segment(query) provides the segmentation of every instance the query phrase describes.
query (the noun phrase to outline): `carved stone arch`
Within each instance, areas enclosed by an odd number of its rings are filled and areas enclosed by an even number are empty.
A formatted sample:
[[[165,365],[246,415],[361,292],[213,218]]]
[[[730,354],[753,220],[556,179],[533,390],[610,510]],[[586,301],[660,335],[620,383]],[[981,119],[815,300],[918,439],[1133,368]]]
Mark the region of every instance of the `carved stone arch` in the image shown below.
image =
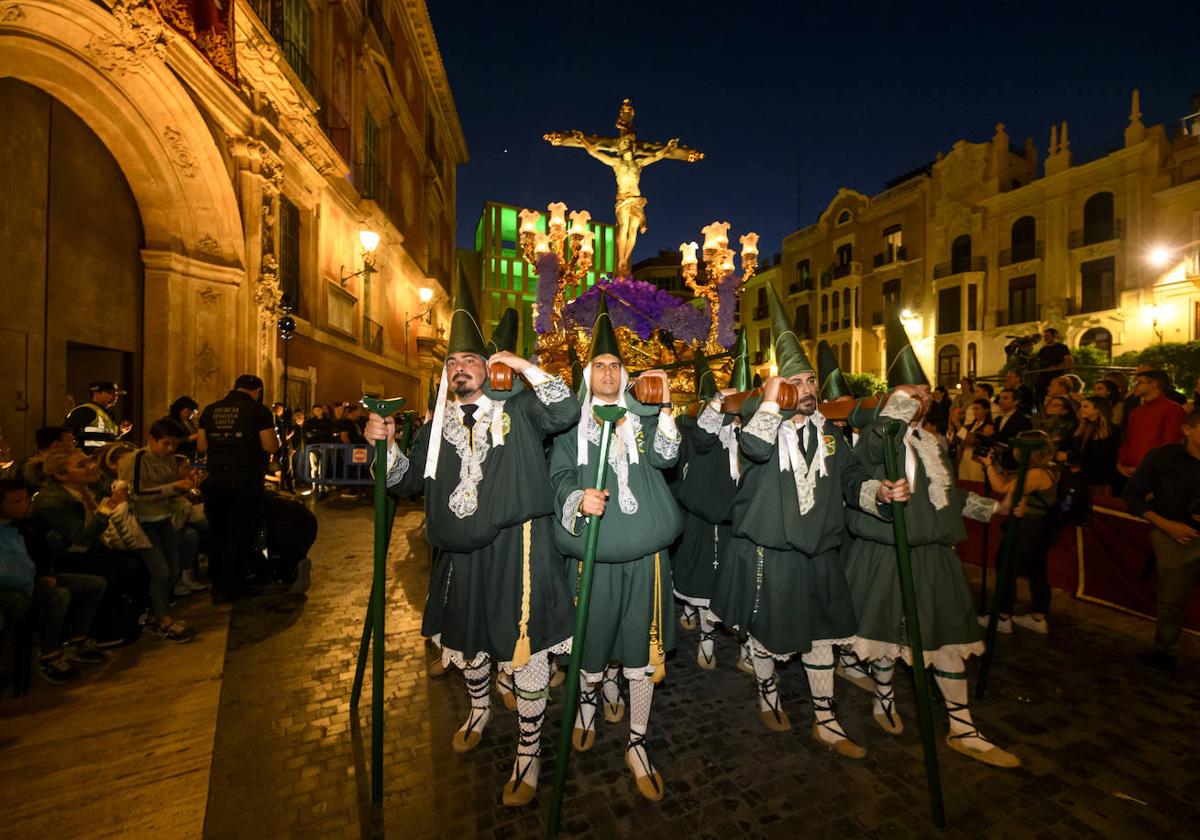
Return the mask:
[[[27,0],[4,5],[0,18],[0,77],[13,77],[44,90],[75,112],[104,143],[125,175],[141,212],[147,247],[229,267],[244,265],[245,248],[239,208],[226,165],[198,108],[164,61],[173,34],[165,29],[153,8],[143,0],[118,0],[111,12],[87,0]]]

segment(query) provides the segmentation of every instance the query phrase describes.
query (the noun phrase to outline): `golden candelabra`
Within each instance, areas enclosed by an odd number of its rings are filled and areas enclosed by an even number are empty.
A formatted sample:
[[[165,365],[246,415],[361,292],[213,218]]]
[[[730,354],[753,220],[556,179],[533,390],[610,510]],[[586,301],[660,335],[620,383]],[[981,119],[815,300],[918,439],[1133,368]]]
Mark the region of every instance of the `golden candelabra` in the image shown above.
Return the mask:
[[[567,224],[567,208],[563,202],[548,204],[549,218],[544,232],[538,230],[541,215],[537,210],[521,210],[519,241],[525,259],[536,272],[540,258],[546,255],[554,255],[558,267],[557,287],[553,302],[550,332],[561,333],[563,329],[562,315],[566,290],[577,291],[580,280],[591,268],[594,255],[594,232],[588,228],[590,212],[583,210],[569,212],[570,228]]]
[[[685,282],[697,297],[707,302],[710,308],[710,319],[709,332],[704,350],[709,354],[720,354],[726,349],[718,342],[718,325],[721,306],[718,287],[723,280],[734,272],[734,251],[728,247],[728,232],[730,222],[714,222],[702,229],[704,240],[703,252],[707,282],[697,282],[698,264],[696,253],[698,246],[696,242],[684,243],[680,245],[682,271]],[[738,279],[735,293],[739,294],[744,285],[756,271],[758,259],[758,234],[750,232],[740,238],[742,276]]]

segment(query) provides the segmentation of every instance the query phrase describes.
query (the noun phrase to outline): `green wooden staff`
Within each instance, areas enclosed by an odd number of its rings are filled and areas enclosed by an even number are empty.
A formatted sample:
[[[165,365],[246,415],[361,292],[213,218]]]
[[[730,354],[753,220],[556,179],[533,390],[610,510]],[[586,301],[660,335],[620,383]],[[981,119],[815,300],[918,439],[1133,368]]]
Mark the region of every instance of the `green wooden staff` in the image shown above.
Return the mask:
[[[558,831],[569,758],[571,754],[571,736],[577,704],[579,678],[589,606],[591,587],[599,534],[600,516],[590,516],[588,522],[580,576],[573,639],[565,690],[564,710],[558,741],[556,773],[547,836],[554,839]],[[625,408],[614,406],[593,406],[596,417],[601,421],[598,463],[594,487],[603,490],[606,483],[608,455],[612,429],[625,413]]]
[[[905,512],[903,503],[892,501],[891,505],[892,523],[897,556],[906,629],[912,660],[916,689],[919,728],[922,740],[927,781],[930,798],[932,823],[938,828],[945,828],[945,816],[933,727],[929,679],[926,667],[914,586]],[[896,439],[904,425],[898,420],[887,420],[885,428],[884,465],[888,480],[894,482],[901,478],[896,451]]]
[[[372,696],[372,741],[371,782],[372,802],[381,803],[383,796],[383,718],[384,628],[386,573],[386,559],[391,523],[386,482],[387,445],[385,440],[376,441],[374,467],[374,564],[372,588],[367,611],[373,628]],[[371,412],[385,418],[392,415],[404,405],[404,398],[381,399],[364,396],[360,403]],[[366,644],[360,648],[360,663],[365,663]],[[356,692],[352,692],[352,706],[356,706]],[[361,683],[356,678],[357,690],[361,691]],[[393,516],[395,507],[393,502],[390,511]]]
[[[976,699],[983,699],[985,693],[994,652],[1000,609],[1011,598],[1015,582],[1014,554],[1016,530],[1015,523],[1005,528],[998,558],[996,576],[996,585],[985,638],[985,649],[976,683]],[[1008,441],[1016,453],[1018,469],[1011,510],[1015,511],[1022,498],[1029,457],[1046,444],[1040,440],[1017,437]]]

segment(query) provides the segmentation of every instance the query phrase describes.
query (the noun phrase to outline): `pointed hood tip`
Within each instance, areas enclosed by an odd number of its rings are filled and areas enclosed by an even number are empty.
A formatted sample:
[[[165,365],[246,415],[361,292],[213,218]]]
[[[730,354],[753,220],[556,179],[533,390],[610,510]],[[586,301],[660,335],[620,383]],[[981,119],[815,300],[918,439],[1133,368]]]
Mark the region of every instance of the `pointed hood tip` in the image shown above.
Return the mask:
[[[798,337],[785,313],[783,304],[773,286],[768,284],[766,288],[771,324],[774,352],[778,375],[785,378],[805,372],[815,371]]]

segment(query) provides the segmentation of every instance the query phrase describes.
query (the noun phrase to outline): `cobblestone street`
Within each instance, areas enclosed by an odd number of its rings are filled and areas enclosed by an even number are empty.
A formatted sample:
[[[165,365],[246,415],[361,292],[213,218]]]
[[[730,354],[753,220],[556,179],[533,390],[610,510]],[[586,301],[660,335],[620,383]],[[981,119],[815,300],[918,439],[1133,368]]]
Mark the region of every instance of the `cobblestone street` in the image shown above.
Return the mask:
[[[314,582],[307,603],[258,599],[235,607],[230,628],[204,829],[210,837],[534,837],[542,835],[554,772],[553,747],[561,713],[561,688],[552,695],[543,742],[542,784],[535,805],[513,812],[499,802],[515,747],[516,717],[496,699],[483,744],[472,753],[456,756],[448,745],[469,704],[458,672],[436,681],[426,677],[427,651],[418,633],[429,566],[417,507],[402,506],[389,559],[385,801],[380,814],[369,803],[370,683],[364,688],[361,729],[350,719],[349,696],[371,571],[371,513],[368,507],[321,507],[321,534],[313,552]],[[938,738],[949,836],[1123,837],[1176,836],[1200,818],[1200,775],[1196,772],[1195,745],[1200,739],[1200,689],[1194,664],[1176,679],[1149,674],[1131,661],[1152,630],[1148,622],[1056,595],[1047,638],[1020,630],[1001,638],[988,698],[972,708],[983,731],[1024,758],[1017,771],[994,770],[951,751]],[[864,762],[842,760],[813,743],[807,686],[798,663],[781,670],[782,695],[794,725],[791,733],[773,734],[759,722],[753,682],[734,668],[736,649],[730,638],[718,643],[718,670],[706,673],[695,664],[695,634],[685,632],[656,693],[649,738],[668,791],[662,803],[648,803],[637,794],[621,754],[628,723],[600,724],[597,746],[589,753],[573,755],[564,811],[566,832],[577,836],[791,837],[922,836],[930,833],[920,742],[908,672],[896,681],[907,730],[899,739],[884,734],[870,719],[870,695],[839,679],[840,716],[848,732],[869,751]],[[1198,645],[1189,637],[1182,657],[1195,663]],[[940,733],[946,717],[939,706],[934,717]]]

